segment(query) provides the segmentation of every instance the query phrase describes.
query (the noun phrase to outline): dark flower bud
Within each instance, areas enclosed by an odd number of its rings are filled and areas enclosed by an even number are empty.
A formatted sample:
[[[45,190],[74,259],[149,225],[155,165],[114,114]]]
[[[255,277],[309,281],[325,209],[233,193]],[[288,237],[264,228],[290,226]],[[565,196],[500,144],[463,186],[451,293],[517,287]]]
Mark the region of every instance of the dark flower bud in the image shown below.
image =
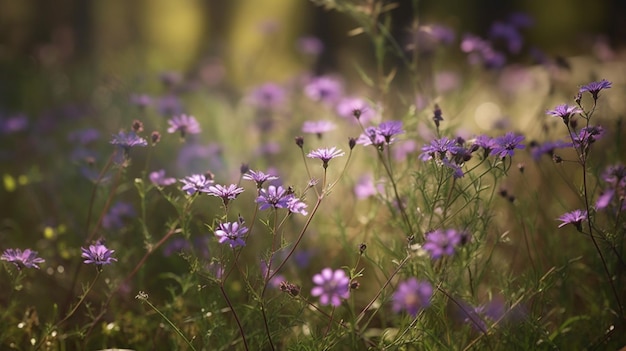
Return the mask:
[[[459,136],[455,138],[456,143],[459,145],[464,145],[465,141],[462,137]]]
[[[143,131],[144,130],[143,125],[143,123],[139,120],[134,120],[132,124],[132,130],[137,134]]]
[[[355,290],[359,288],[360,287],[360,283],[358,281],[354,280],[350,283],[350,288],[351,290]]]
[[[520,173],[524,173],[525,168],[525,164],[523,163],[518,163],[518,165],[517,166],[520,172]]]
[[[207,170],[204,174],[207,180],[214,180],[215,176],[212,172]]]
[[[248,164],[246,163],[242,163],[240,167],[240,173],[242,174],[246,174],[250,169]]]
[[[362,254],[366,251],[367,247],[368,246],[364,243],[361,243],[359,246],[359,250],[360,254]]]
[[[289,186],[286,190],[286,194],[289,195],[294,194],[295,192],[293,187],[291,186]]]
[[[508,191],[506,189],[502,189],[499,191],[499,195],[506,198],[508,195]]]
[[[438,105],[439,104],[435,104],[434,109],[434,113],[433,120],[437,128],[439,128],[441,120],[443,122],[442,111]]]
[[[575,100],[576,104],[580,106],[581,101],[582,97],[582,93],[580,92],[579,91],[575,97]]]
[[[301,290],[302,289],[298,286],[294,284],[290,283],[286,281],[282,281],[279,286],[279,289],[283,292],[285,292],[294,297],[299,295]]]
[[[356,139],[352,137],[349,137],[349,147],[351,150],[355,147],[356,143]]]
[[[302,149],[303,148],[304,140],[302,136],[297,136],[296,138],[295,136],[295,141],[296,145]]]
[[[563,161],[563,160],[559,155],[555,154],[553,156],[553,161],[558,164],[558,163],[562,163]]]
[[[151,134],[151,139],[152,145],[156,145],[160,140],[161,136],[159,132],[157,131],[153,131]]]
[[[361,113],[362,115],[362,110],[357,108],[356,110],[355,108],[352,112],[353,115],[357,120],[360,119]]]
[[[507,198],[509,202],[513,203],[515,201],[515,197],[511,195],[512,196],[510,196]]]

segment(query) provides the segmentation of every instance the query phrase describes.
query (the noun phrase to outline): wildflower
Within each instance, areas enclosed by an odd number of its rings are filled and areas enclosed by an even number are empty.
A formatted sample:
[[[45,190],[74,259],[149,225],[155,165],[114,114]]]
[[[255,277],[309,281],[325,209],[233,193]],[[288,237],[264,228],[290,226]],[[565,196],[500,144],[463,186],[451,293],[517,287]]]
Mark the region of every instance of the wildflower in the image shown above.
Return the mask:
[[[442,159],[447,158],[447,154],[452,150],[450,149],[456,145],[455,141],[450,139],[446,137],[441,138],[432,140],[430,144],[422,147],[422,154],[418,157],[423,161],[427,161],[433,159]]]
[[[381,134],[379,129],[375,127],[367,127],[363,133],[359,137],[356,142],[358,144],[365,145],[363,146],[373,145],[378,148],[382,148],[385,142],[385,137]]]
[[[334,130],[337,126],[330,121],[322,120],[320,121],[305,121],[302,128],[302,132],[306,133],[317,134],[318,138],[322,138],[322,134]]]
[[[310,152],[306,157],[313,158],[317,158],[323,161],[323,168],[327,168],[329,161],[334,158],[343,156],[346,154],[340,149],[336,149],[336,147],[329,148],[321,148]]]
[[[307,204],[302,201],[298,198],[296,197],[292,194],[289,199],[287,203],[287,207],[291,213],[298,213],[304,216],[308,215],[308,214],[307,210],[306,212]]]
[[[299,295],[301,289],[298,285],[290,283],[286,281],[282,281],[279,285],[279,289],[283,292],[285,292],[289,294],[294,297]]]
[[[440,164],[453,170],[453,177],[458,178],[463,177],[464,174],[461,168],[462,165],[471,158],[471,149],[467,149],[461,142],[465,143],[461,139],[451,140],[446,137],[441,137],[443,138],[433,140],[430,144],[422,147],[423,152],[419,157],[422,161],[427,161],[434,159]]]
[[[144,109],[149,106],[153,103],[153,98],[146,94],[132,94],[129,99],[129,101],[131,104],[136,106],[140,108],[140,109]]]
[[[572,133],[573,144],[585,153],[586,153],[590,145],[596,141],[603,137],[605,132],[603,127],[599,126],[591,126],[582,128],[581,129],[578,134]]]
[[[467,240],[467,233],[453,229],[447,229],[445,230],[439,229],[426,234],[425,241],[423,249],[429,253],[432,259],[437,259],[445,255],[449,256],[453,255],[457,246]]]
[[[347,97],[340,100],[337,105],[336,110],[337,114],[341,117],[351,120],[355,119],[360,121],[364,123],[369,121],[375,117],[375,111],[367,101],[363,99],[355,97]]]
[[[256,202],[260,204],[260,210],[264,210],[271,207],[276,208],[289,208],[289,203],[290,197],[286,190],[281,186],[276,187],[276,186],[271,185],[266,189],[260,189]]]
[[[324,268],[321,272],[313,276],[313,281],[316,285],[311,291],[311,296],[319,296],[321,305],[330,305],[337,307],[341,305],[341,299],[348,299],[350,292],[350,279],[346,274],[344,270],[340,269],[334,271],[330,268]]]
[[[170,126],[167,131],[170,133],[180,132],[181,138],[185,138],[186,134],[197,134],[201,132],[200,126],[194,116],[184,114],[176,116],[167,121]]]
[[[283,104],[286,98],[286,93],[283,87],[275,83],[266,83],[251,91],[247,98],[250,102],[250,103],[258,108],[266,110],[270,110],[275,109]]]
[[[150,173],[149,178],[152,183],[156,186],[158,186],[162,187],[171,185],[175,183],[176,179],[175,178],[167,177],[165,175],[165,170],[161,169],[162,170],[155,171]]]
[[[169,116],[181,114],[183,111],[183,107],[181,102],[179,98],[174,95],[170,94],[157,99],[157,109],[161,115],[165,116]]]
[[[305,95],[314,101],[319,102],[328,103],[332,103],[339,99],[341,95],[343,90],[342,85],[340,81],[334,78],[326,76],[322,76],[314,78],[306,85],[304,89]]]
[[[224,223],[220,223],[217,230],[215,230],[215,234],[219,239],[219,243],[228,243],[232,249],[239,246],[245,246],[245,242],[243,239],[248,230],[242,223],[236,222],[228,222]]]
[[[277,178],[279,177],[268,174],[266,174],[261,171],[257,171],[249,170],[244,176],[243,174],[243,179],[246,180],[254,181],[256,184],[258,189],[262,188],[264,182],[279,179]]]
[[[502,136],[495,139],[495,148],[491,151],[491,155],[495,155],[501,158],[512,157],[515,149],[524,149],[525,146],[519,144],[524,140],[524,136],[516,135],[512,132],[509,132]]]
[[[387,144],[390,144],[393,136],[404,133],[404,131],[402,128],[402,121],[387,121],[381,123],[378,127],[379,132],[384,138]]]
[[[244,191],[244,189],[234,184],[230,184],[228,187],[218,184],[213,186],[209,186],[205,192],[210,195],[222,198],[224,205],[227,205],[229,201],[235,199],[238,195]]]
[[[602,180],[608,183],[608,187],[604,190],[596,202],[595,208],[599,210],[607,208],[614,198],[618,199],[618,202],[622,204],[622,208],[620,210],[626,209],[626,201],[622,201],[626,198],[626,167],[621,164],[609,166],[602,175]]]
[[[85,259],[84,262],[86,264],[94,264],[98,266],[106,265],[118,260],[111,255],[116,251],[108,249],[105,245],[97,241],[95,245],[91,245],[87,248],[81,248],[82,253],[81,257]]]
[[[415,318],[420,311],[430,305],[430,299],[433,293],[433,289],[430,283],[425,281],[419,281],[413,277],[399,284],[397,289],[392,298],[393,303],[392,307],[393,311],[397,313],[404,310],[414,318]]]
[[[38,264],[45,262],[45,260],[37,256],[37,251],[33,251],[29,249],[22,250],[20,249],[6,249],[0,257],[0,259],[14,264],[20,270],[25,267],[28,268],[34,268],[39,269]]]
[[[319,38],[312,36],[307,36],[297,39],[297,47],[300,52],[306,55],[315,56],[319,55],[323,52],[324,48],[324,44]]]
[[[181,238],[174,238],[168,241],[167,245],[163,249],[163,254],[166,258],[172,255],[172,254],[186,251],[191,251],[192,247],[188,240],[184,238],[180,237]]]
[[[151,142],[153,146],[157,144],[160,141],[161,137],[160,133],[157,131],[153,131],[151,134]]]
[[[569,106],[566,104],[562,104],[557,106],[552,110],[546,111],[546,114],[561,118],[565,124],[569,123],[571,117],[577,114],[584,112],[579,108],[575,106]]]
[[[5,135],[16,133],[25,130],[28,126],[29,121],[26,115],[22,114],[17,114],[19,115],[10,116],[4,120],[0,115],[0,135],[7,134]]]
[[[83,129],[74,131],[68,134],[68,140],[73,143],[77,143],[81,145],[86,145],[92,143],[100,138],[100,131],[94,128]]]
[[[604,89],[608,89],[612,87],[612,83],[606,80],[607,79],[603,79],[600,81],[592,82],[585,85],[580,88],[579,91],[581,93],[587,92],[591,93],[594,99],[595,101],[596,99],[597,101],[599,92]]]
[[[198,192],[206,192],[209,185],[213,183],[213,180],[208,179],[205,175],[198,174],[194,174],[194,175],[186,177],[179,180],[184,184],[182,190],[187,192],[188,195],[192,195]]]
[[[109,210],[104,216],[102,220],[102,226],[107,229],[119,229],[123,227],[125,218],[131,218],[135,216],[135,211],[133,207],[130,203],[122,202],[116,202]]]
[[[483,149],[485,157],[490,154],[493,149],[495,148],[496,144],[493,138],[490,137],[486,135],[479,135],[474,139],[473,144],[475,147],[479,147]]]
[[[356,197],[360,200],[365,199],[378,194],[379,190],[374,184],[374,180],[371,174],[365,174],[367,175],[362,175],[359,179],[357,183],[354,187],[354,192]]]
[[[134,120],[131,126],[132,126],[132,130],[136,133],[141,133],[144,129],[143,122],[139,120]]]
[[[555,141],[549,141],[542,144],[536,144],[531,147],[531,155],[534,160],[537,161],[540,159],[542,155],[546,154],[552,156],[554,155],[554,151],[557,149],[572,147],[573,144],[571,142],[567,142],[560,140]]]
[[[134,132],[130,132],[126,133],[126,132],[121,131],[117,134],[113,134],[113,139],[109,142],[114,145],[117,145],[124,150],[125,155],[129,155],[128,154],[131,148],[137,146],[144,147],[148,144],[146,140],[140,137]]]
[[[582,229],[582,221],[587,219],[588,215],[587,211],[579,210],[578,209],[567,213],[565,213],[557,219],[563,222],[557,227],[560,228],[568,224],[574,224],[580,232]]]

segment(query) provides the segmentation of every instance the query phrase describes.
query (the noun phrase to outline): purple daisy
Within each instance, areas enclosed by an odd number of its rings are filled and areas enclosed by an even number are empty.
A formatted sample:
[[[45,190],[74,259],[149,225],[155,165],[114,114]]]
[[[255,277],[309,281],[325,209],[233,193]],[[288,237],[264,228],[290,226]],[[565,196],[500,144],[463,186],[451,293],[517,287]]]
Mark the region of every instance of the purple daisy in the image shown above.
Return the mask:
[[[512,157],[515,149],[524,149],[524,145],[519,144],[525,139],[524,136],[514,134],[513,132],[509,132],[502,136],[494,139],[496,145],[492,151],[491,150],[491,155],[495,155],[501,158]]]
[[[453,229],[439,229],[426,234],[425,241],[423,249],[429,253],[432,259],[438,259],[445,255],[450,256],[454,254],[456,247],[466,240],[467,236],[467,233]]]
[[[375,112],[371,105],[363,99],[355,97],[347,97],[340,100],[337,105],[336,110],[338,115],[351,121],[355,121],[357,119],[363,123],[365,123],[369,121],[375,117]]]
[[[557,219],[563,222],[557,227],[560,228],[568,224],[574,224],[580,232],[582,229],[582,224],[581,226],[582,221],[586,220],[588,216],[587,211],[577,209],[573,211],[565,213]]]
[[[334,158],[343,156],[346,154],[342,150],[335,147],[329,148],[322,148],[312,151],[307,154],[307,157],[312,158],[316,158],[322,160],[324,168],[327,168],[329,161]]]
[[[403,310],[410,314],[414,319],[420,311],[430,305],[430,300],[433,293],[433,287],[429,282],[423,281],[419,281],[413,277],[403,282],[399,283],[397,289],[393,295],[392,300],[392,308],[394,312],[398,313]]]
[[[586,152],[591,144],[603,137],[605,133],[604,128],[600,126],[591,126],[582,128],[577,134],[572,133],[572,137],[574,145],[580,149]]]
[[[170,126],[167,131],[171,134],[172,133],[180,132],[181,138],[185,138],[186,134],[197,134],[201,132],[200,126],[194,116],[183,114],[181,115],[175,116],[168,120],[168,123]]]
[[[254,181],[256,184],[258,189],[262,188],[264,182],[279,179],[277,178],[279,177],[268,174],[263,173],[265,172],[259,171],[249,170],[244,176],[243,174],[243,179],[246,180]]]
[[[382,148],[386,140],[384,136],[380,132],[379,128],[375,127],[367,127],[363,133],[359,137],[355,142],[364,146],[373,145],[378,148]]]
[[[195,174],[184,178],[179,181],[183,183],[182,191],[186,191],[188,195],[192,195],[198,192],[206,192],[209,185],[213,183],[213,180],[207,179],[206,175],[199,174]]]
[[[266,189],[259,189],[259,195],[255,201],[260,204],[259,210],[264,210],[270,208],[289,208],[290,194],[281,186],[276,187],[276,186],[271,185]]]
[[[137,146],[144,147],[148,145],[147,141],[139,136],[134,132],[127,132],[121,131],[117,134],[113,134],[113,138],[110,142],[111,144],[116,145],[123,149],[126,154],[130,151],[131,148]]]
[[[582,93],[587,92],[591,93],[595,101],[596,100],[597,100],[599,92],[604,89],[608,89],[612,87],[612,83],[611,82],[606,80],[607,79],[602,79],[601,81],[597,81],[589,83],[583,86],[579,89],[579,93]]]
[[[38,256],[37,251],[35,251],[28,249],[23,250],[19,249],[6,249],[0,257],[0,259],[14,264],[20,270],[25,267],[28,268],[34,268],[39,269],[39,264],[40,264],[46,261]]]
[[[319,38],[312,36],[305,36],[298,39],[296,44],[299,51],[304,54],[307,55],[315,56],[319,55],[323,52],[324,48],[324,44]]]
[[[155,171],[150,173],[149,178],[152,183],[156,186],[158,186],[162,187],[171,185],[175,183],[176,183],[176,179],[171,177],[166,177],[165,172],[165,170],[161,169],[162,170]]]
[[[292,194],[288,200],[287,203],[287,207],[291,213],[298,213],[304,216],[308,215],[308,214],[307,210],[306,212],[307,204],[302,201],[298,198],[296,197]]]
[[[217,184],[209,186],[205,192],[209,195],[219,197],[223,199],[224,205],[228,205],[229,201],[234,199],[240,194],[244,191],[244,189],[234,184],[230,184],[229,186],[225,186]]]
[[[275,83],[266,83],[251,91],[251,93],[247,96],[250,103],[258,108],[268,110],[276,109],[282,105],[286,99],[286,93],[284,88],[279,85]]]
[[[575,106],[570,106],[566,104],[562,104],[557,106],[552,110],[546,111],[546,114],[561,118],[565,124],[568,124],[571,117],[577,114],[584,112],[579,108]]]
[[[302,128],[302,132],[307,133],[316,134],[320,139],[324,133],[334,130],[337,126],[335,124],[329,121],[323,120],[318,121],[304,121]]]
[[[243,226],[243,224],[238,222],[227,222],[225,223],[220,223],[217,230],[215,230],[215,234],[219,239],[219,243],[228,243],[232,249],[239,246],[245,246],[245,242],[243,239],[248,231],[247,227]]]
[[[350,279],[346,274],[344,270],[340,269],[334,271],[330,268],[324,268],[321,272],[313,276],[313,281],[316,285],[311,291],[311,296],[319,297],[321,305],[330,305],[337,307],[341,305],[341,300],[349,298],[350,290]]]
[[[542,155],[546,154],[553,157],[555,149],[560,149],[565,148],[572,147],[573,143],[560,140],[555,141],[549,141],[542,144],[536,144],[532,147],[531,151],[531,155],[534,160],[537,161],[541,158]]]
[[[387,121],[381,123],[378,127],[379,133],[384,137],[387,144],[390,144],[393,136],[404,133],[403,127],[403,123],[400,121]]]
[[[335,102],[341,97],[343,89],[341,82],[334,78],[327,76],[320,76],[312,79],[304,88],[305,95],[314,101],[326,103],[330,104]]]
[[[91,245],[87,248],[81,248],[82,253],[81,257],[85,259],[84,262],[86,264],[94,264],[98,266],[106,265],[118,260],[111,255],[116,251],[108,249],[105,245],[98,241],[95,245]]]

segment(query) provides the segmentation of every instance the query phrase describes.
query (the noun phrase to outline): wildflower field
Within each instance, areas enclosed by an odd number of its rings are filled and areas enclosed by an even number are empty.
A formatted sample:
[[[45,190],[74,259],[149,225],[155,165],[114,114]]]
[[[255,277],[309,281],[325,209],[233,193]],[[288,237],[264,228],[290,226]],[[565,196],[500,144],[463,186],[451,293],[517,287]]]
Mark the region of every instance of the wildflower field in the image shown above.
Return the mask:
[[[626,52],[602,36],[576,40],[576,47],[538,47],[525,38],[542,23],[526,12],[511,11],[494,17],[481,33],[466,30],[459,20],[422,13],[426,0],[291,0],[284,9],[301,2],[306,11],[293,11],[289,25],[271,17],[237,24],[253,30],[256,42],[233,54],[237,41],[212,42],[187,63],[176,62],[178,52],[113,49],[103,55],[66,28],[53,32],[46,42],[13,51],[11,44],[0,44],[0,350],[622,350],[626,345],[626,132],[623,122],[626,109]],[[305,19],[307,10],[341,22],[340,28],[329,25],[323,38],[292,24]],[[73,52],[84,44],[94,56],[79,59]],[[172,43],[185,42],[173,30]],[[132,5],[121,5],[117,20]]]

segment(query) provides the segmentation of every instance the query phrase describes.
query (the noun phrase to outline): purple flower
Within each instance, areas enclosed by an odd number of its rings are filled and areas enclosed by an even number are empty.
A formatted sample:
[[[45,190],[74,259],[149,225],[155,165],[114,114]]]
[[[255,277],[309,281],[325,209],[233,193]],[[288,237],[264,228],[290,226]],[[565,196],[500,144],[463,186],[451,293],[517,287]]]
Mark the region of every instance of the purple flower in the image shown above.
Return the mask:
[[[102,220],[102,224],[103,228],[110,229],[119,229],[123,227],[125,218],[131,218],[135,215],[135,211],[133,207],[130,203],[122,202],[116,202],[109,210],[104,216]]]
[[[341,300],[349,298],[350,290],[350,279],[346,274],[344,270],[340,269],[334,271],[330,268],[325,268],[318,274],[314,275],[312,280],[316,285],[311,291],[311,295],[314,296],[319,297],[321,305],[330,305],[337,307],[341,305]]]
[[[108,249],[105,245],[98,241],[95,245],[91,245],[87,248],[81,248],[82,253],[81,257],[85,259],[84,262],[86,264],[94,264],[98,266],[106,265],[118,260],[111,255],[116,251]]]
[[[149,178],[152,183],[156,186],[158,186],[162,187],[171,185],[175,183],[176,183],[176,179],[171,177],[166,177],[165,174],[165,170],[161,169],[162,170],[155,171],[150,173]]]
[[[193,250],[191,244],[184,238],[172,238],[163,249],[163,256],[168,257],[177,252],[189,251]]]
[[[222,198],[224,205],[228,205],[229,201],[234,199],[240,194],[244,191],[244,189],[234,184],[230,184],[228,187],[221,185],[217,184],[213,186],[209,186],[205,192],[210,195]]]
[[[455,145],[456,147],[456,142],[446,137],[440,137],[442,138],[432,140],[431,143],[422,147],[422,154],[418,157],[423,161],[427,161],[433,159],[442,159],[447,158],[447,152],[448,154]]]
[[[384,137],[387,144],[390,144],[393,136],[404,133],[404,130],[402,129],[403,125],[401,121],[388,121],[380,123],[378,127],[379,134]]]
[[[329,121],[323,120],[318,121],[305,121],[302,127],[302,132],[306,133],[317,134],[318,138],[322,138],[322,134],[333,130],[337,127],[335,124]]]
[[[264,182],[279,179],[277,178],[279,177],[268,174],[266,174],[261,171],[257,171],[249,170],[244,176],[243,174],[243,179],[246,180],[254,181],[256,184],[258,189],[262,188]]]
[[[298,213],[304,216],[308,215],[308,214],[307,210],[306,212],[307,204],[302,201],[298,198],[296,197],[292,194],[289,199],[287,203],[287,207],[291,213]]]
[[[626,167],[620,163],[616,165],[612,165],[606,168],[602,175],[602,180],[608,183],[608,187],[604,190],[596,202],[595,208],[599,210],[607,208],[614,198],[618,199],[618,202],[622,204],[622,208],[620,210],[626,209],[626,201],[622,201],[626,198]]]
[[[557,149],[572,147],[573,144],[571,142],[567,142],[560,140],[555,141],[549,141],[542,144],[538,144],[534,145],[531,149],[531,155],[534,160],[537,161],[541,158],[542,155],[546,154],[550,156],[554,156],[554,151]]]
[[[227,222],[225,223],[220,223],[217,230],[215,230],[215,234],[219,239],[219,243],[228,243],[232,249],[239,246],[245,246],[245,242],[243,239],[248,231],[247,227],[243,226],[243,223],[235,222]]]
[[[153,98],[146,94],[131,94],[129,101],[132,104],[140,108],[141,109],[143,109],[153,104]]]
[[[586,153],[590,145],[604,136],[605,132],[603,127],[599,126],[591,126],[582,128],[581,129],[578,134],[573,133],[572,137],[574,145],[584,152]]]
[[[394,312],[398,313],[403,310],[410,314],[414,319],[421,310],[428,307],[433,293],[433,289],[430,283],[426,281],[419,281],[413,277],[403,282],[399,283],[397,289],[393,295],[392,300],[392,308]]]
[[[200,126],[194,116],[183,114],[181,115],[172,117],[167,123],[171,126],[167,129],[168,133],[173,133],[180,132],[181,138],[185,138],[186,134],[197,134],[201,132]]]
[[[14,264],[18,269],[27,268],[34,268],[39,269],[38,265],[46,261],[37,255],[37,251],[33,251],[29,249],[25,249],[23,252],[21,249],[6,249],[0,257],[0,259]]]
[[[461,168],[462,165],[471,158],[471,153],[472,149],[468,149],[463,145],[464,141],[460,138],[453,140],[451,140],[446,137],[441,137],[443,138],[433,140],[430,144],[422,147],[423,152],[419,157],[422,161],[427,161],[434,159],[440,164],[453,170],[453,177],[458,178],[463,177],[464,174]]]
[[[485,155],[488,155],[496,146],[494,139],[489,136],[485,135],[478,135],[474,140],[473,145],[475,145],[483,149],[485,153]]]
[[[17,115],[8,117],[9,118],[4,119],[0,117],[0,134],[6,134],[6,135],[18,132],[25,130],[28,126],[28,120],[27,116],[22,114]]]
[[[307,157],[312,158],[316,158],[322,160],[324,168],[327,168],[329,161],[334,158],[343,156],[346,154],[342,150],[335,147],[329,148],[322,148],[312,151],[307,154]]]
[[[180,100],[177,96],[173,95],[167,95],[158,99],[157,104],[157,109],[161,115],[165,116],[169,116],[181,114],[183,111],[183,107]]]
[[[326,103],[330,104],[335,102],[341,97],[343,89],[341,82],[334,78],[327,76],[321,76],[312,79],[304,88],[305,95],[314,101]]]
[[[77,130],[72,132],[68,134],[68,140],[73,143],[77,143],[81,145],[86,145],[95,141],[100,138],[100,131],[94,128],[86,128],[88,129]]]
[[[358,144],[365,145],[363,146],[373,145],[378,148],[382,148],[385,142],[385,136],[381,135],[379,129],[376,127],[367,127],[363,133],[359,137],[356,142]]]
[[[515,149],[524,149],[525,146],[519,144],[524,140],[524,136],[514,134],[513,132],[508,132],[503,136],[499,137],[494,140],[496,144],[494,148],[491,152],[491,155],[495,155],[501,158],[512,157]]]
[[[454,254],[455,248],[466,240],[467,240],[468,234],[462,231],[458,231],[454,229],[439,229],[426,234],[425,241],[423,249],[429,253],[432,259],[438,259],[445,255],[450,256]]]
[[[369,121],[375,117],[375,111],[370,104],[366,101],[360,98],[352,97],[347,97],[340,100],[336,107],[336,111],[338,115],[351,121],[360,120],[363,124]]]
[[[607,79],[603,79],[600,81],[592,82],[587,84],[583,86],[579,89],[579,93],[582,93],[587,92],[591,93],[595,101],[596,100],[597,100],[599,92],[604,89],[608,89],[612,87],[612,83],[606,80]]]
[[[324,49],[324,45],[322,41],[318,38],[313,36],[307,36],[297,39],[297,47],[300,52],[306,55],[316,56],[322,53]]]
[[[137,146],[144,147],[148,145],[147,141],[139,136],[134,132],[130,132],[126,133],[126,132],[121,131],[117,134],[113,134],[113,139],[109,142],[114,145],[117,145],[123,149],[126,154],[130,151],[131,148]]]
[[[571,117],[577,114],[584,112],[579,108],[575,106],[569,106],[566,104],[562,104],[557,106],[552,110],[546,111],[546,114],[561,118],[565,124],[568,124]]]
[[[213,183],[213,180],[208,179],[205,175],[198,174],[194,174],[194,175],[186,177],[179,180],[184,184],[182,190],[187,192],[188,195],[192,195],[198,192],[206,192],[209,185]]]
[[[511,24],[500,22],[496,22],[491,26],[490,33],[490,37],[494,39],[503,39],[506,43],[508,47],[509,52],[515,54],[519,53],[522,47],[523,41],[522,37],[520,33],[516,27]]]
[[[281,106],[284,102],[286,98],[286,94],[284,88],[277,84],[273,83],[266,83],[251,91],[248,98],[251,104],[259,108],[269,110],[275,109]]]
[[[264,210],[270,208],[288,208],[291,197],[282,186],[275,187],[277,186],[270,185],[267,189],[259,189],[259,195],[255,201],[260,204],[260,210]]]
[[[371,196],[374,196],[378,194],[378,190],[375,185],[373,178],[371,174],[367,174],[360,177],[357,183],[354,188],[354,192],[356,196],[359,200],[365,199]]]
[[[560,228],[568,224],[574,224],[580,232],[582,229],[582,224],[581,226],[582,221],[587,219],[588,216],[587,211],[579,210],[578,209],[567,213],[565,213],[557,219],[563,222],[557,227]]]

